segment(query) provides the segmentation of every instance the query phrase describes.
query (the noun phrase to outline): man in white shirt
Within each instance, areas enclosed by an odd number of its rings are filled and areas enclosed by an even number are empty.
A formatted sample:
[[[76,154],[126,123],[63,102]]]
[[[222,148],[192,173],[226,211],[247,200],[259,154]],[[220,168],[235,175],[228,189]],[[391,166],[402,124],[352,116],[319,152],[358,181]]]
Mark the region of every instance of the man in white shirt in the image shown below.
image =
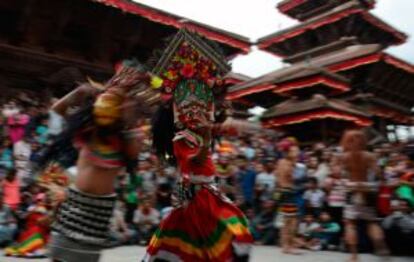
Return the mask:
[[[62,131],[63,130],[64,118],[60,115],[55,112],[56,111],[50,110],[48,113],[48,132],[51,137],[59,135]]]
[[[318,187],[318,180],[315,178],[310,178],[309,181],[309,189],[305,191],[304,195],[304,199],[306,202],[306,206],[308,210],[308,212],[312,214],[317,217],[318,217],[324,206],[325,202],[326,195],[324,191],[319,188]]]
[[[13,147],[13,154],[15,161],[15,165],[17,173],[17,177],[18,177],[23,187],[27,185],[29,178],[30,175],[29,164],[31,153],[31,145],[28,140],[26,136],[23,139],[15,143]]]
[[[275,166],[274,162],[272,161],[267,161],[266,165],[264,167],[263,171],[259,173],[256,177],[255,184],[256,192],[260,194],[261,201],[262,200],[269,199],[274,191],[276,183],[276,176],[274,172]]]

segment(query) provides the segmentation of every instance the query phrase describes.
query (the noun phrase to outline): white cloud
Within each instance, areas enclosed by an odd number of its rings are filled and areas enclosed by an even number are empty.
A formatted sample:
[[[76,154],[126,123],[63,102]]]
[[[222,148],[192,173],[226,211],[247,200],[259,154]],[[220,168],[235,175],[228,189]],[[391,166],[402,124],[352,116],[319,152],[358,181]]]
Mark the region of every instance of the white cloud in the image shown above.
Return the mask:
[[[282,0],[172,0],[134,0],[181,16],[182,16],[248,37],[254,42],[259,38],[292,25],[297,22],[278,12],[275,5]],[[412,17],[412,10],[414,10],[414,0],[379,0],[374,13],[400,30],[411,36],[414,32],[414,20]],[[256,49],[254,49],[249,55],[237,57],[233,62],[233,71],[252,76],[258,76],[276,70],[282,66],[280,59],[274,56]],[[402,58],[407,59],[411,62],[414,62],[414,41],[409,41],[408,43],[401,46],[390,49],[390,52]]]

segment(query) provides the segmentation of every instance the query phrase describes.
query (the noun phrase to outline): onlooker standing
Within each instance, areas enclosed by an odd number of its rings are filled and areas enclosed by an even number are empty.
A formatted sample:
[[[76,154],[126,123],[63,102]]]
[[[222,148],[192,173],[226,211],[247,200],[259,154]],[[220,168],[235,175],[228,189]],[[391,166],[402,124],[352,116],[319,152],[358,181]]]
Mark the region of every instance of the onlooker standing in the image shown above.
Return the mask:
[[[10,139],[12,142],[14,144],[20,141],[24,137],[25,133],[25,128],[27,124],[28,124],[30,119],[28,115],[19,113],[8,117],[7,122],[8,128],[8,132]]]
[[[251,205],[253,204],[254,196],[254,188],[255,184],[256,174],[255,169],[254,171],[252,167],[249,167],[249,164],[245,156],[239,156],[238,159],[238,165],[239,169],[236,175],[238,181],[243,195],[245,204]]]
[[[15,115],[19,113],[19,110],[17,106],[15,101],[11,101],[7,103],[3,106],[2,114],[3,118],[7,119],[11,116]]]
[[[37,136],[37,142],[42,145],[44,145],[47,143],[49,135],[49,132],[47,124],[47,119],[42,119],[40,124],[35,128],[36,138]]]
[[[303,197],[304,192],[307,188],[308,176],[308,171],[307,166],[303,163],[297,162],[295,165],[293,172],[293,177],[295,193],[295,199],[298,211],[298,214],[302,216],[305,214],[305,201]]]
[[[48,113],[48,131],[49,135],[51,138],[55,137],[60,134],[63,130],[64,121],[63,117],[58,114],[52,110],[51,109]],[[58,101],[58,99],[57,98],[53,98],[51,102],[52,105]]]
[[[3,199],[4,204],[8,206],[11,209],[15,211],[18,209],[21,202],[20,191],[20,184],[19,180],[16,176],[16,172],[14,169],[10,170],[9,170],[8,174],[7,174],[5,179],[2,181],[1,186],[4,198]]]
[[[0,148],[0,180],[7,174],[8,170],[12,169],[14,165],[13,160],[13,153],[12,146],[9,140],[7,139],[5,139],[2,146]]]
[[[275,161],[267,160],[263,168],[263,171],[258,174],[256,178],[255,185],[256,193],[259,197],[261,201],[267,200],[272,198],[272,195],[274,191],[276,183],[276,176],[274,172],[275,168]]]
[[[309,189],[305,191],[304,196],[305,202],[306,200],[306,206],[308,213],[312,213],[315,217],[319,217],[320,214],[324,206],[325,200],[325,192],[319,188],[318,187],[318,181],[316,178],[312,177],[310,178],[309,179]]]
[[[30,142],[29,142],[27,137],[24,137],[23,139],[18,142],[14,144],[13,150],[15,161],[15,166],[17,174],[17,176],[20,180],[21,184],[21,186],[25,186],[28,181],[29,176],[30,172],[28,169],[29,167],[29,163],[32,151]]]
[[[142,189],[145,194],[147,194],[151,195],[155,193],[156,187],[156,176],[152,169],[152,166],[150,160],[140,160],[139,164],[138,177],[139,175],[142,179]]]
[[[325,181],[323,186],[327,193],[327,202],[328,210],[333,220],[343,226],[342,217],[343,219],[343,210],[345,206],[346,202],[346,187],[347,179],[341,177],[342,171],[340,166],[335,164],[331,166],[331,173]]]
[[[253,160],[253,157],[254,159],[256,153],[255,149],[251,146],[251,144],[246,142],[242,140],[242,143],[240,147],[240,152],[244,155],[247,160]]]

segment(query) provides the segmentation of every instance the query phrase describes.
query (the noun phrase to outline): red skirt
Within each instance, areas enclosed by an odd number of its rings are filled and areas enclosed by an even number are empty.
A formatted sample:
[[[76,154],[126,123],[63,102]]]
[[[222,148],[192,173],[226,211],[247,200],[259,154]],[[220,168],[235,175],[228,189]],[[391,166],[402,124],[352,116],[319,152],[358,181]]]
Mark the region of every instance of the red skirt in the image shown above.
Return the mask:
[[[251,244],[253,240],[248,228],[248,221],[242,212],[226,198],[219,193],[215,187],[207,185],[199,188],[191,199],[186,203],[174,209],[161,223],[159,228],[150,241],[144,261],[153,261],[157,259],[163,259],[167,261],[234,261],[236,256],[248,256]]]

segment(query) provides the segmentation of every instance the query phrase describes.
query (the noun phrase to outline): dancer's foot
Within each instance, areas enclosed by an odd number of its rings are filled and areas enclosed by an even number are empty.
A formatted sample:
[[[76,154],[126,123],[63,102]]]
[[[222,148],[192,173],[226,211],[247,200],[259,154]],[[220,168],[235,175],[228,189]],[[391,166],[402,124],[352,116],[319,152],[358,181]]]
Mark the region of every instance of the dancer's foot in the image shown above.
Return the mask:
[[[390,255],[390,251],[387,249],[383,249],[376,251],[376,255],[381,256],[388,256]]]
[[[297,250],[290,248],[289,249],[285,249],[281,251],[285,254],[296,255],[302,255],[303,253],[298,250]]]
[[[378,248],[376,248],[375,253],[378,256],[388,256],[390,255],[390,251],[389,250],[386,246],[382,245],[382,247]]]
[[[348,259],[347,262],[358,262],[359,261],[357,256],[353,256],[355,255],[351,256],[352,257]]]

